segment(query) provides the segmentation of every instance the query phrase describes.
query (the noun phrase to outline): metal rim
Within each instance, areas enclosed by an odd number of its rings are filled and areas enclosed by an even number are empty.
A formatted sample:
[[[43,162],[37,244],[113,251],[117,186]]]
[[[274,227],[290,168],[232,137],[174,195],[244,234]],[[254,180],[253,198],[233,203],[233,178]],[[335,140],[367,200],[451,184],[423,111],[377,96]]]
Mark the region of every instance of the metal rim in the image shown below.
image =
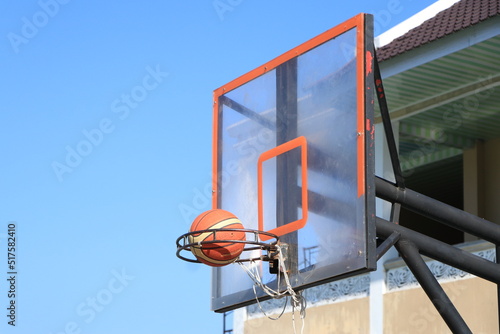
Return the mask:
[[[251,258],[238,258],[233,262],[264,261],[271,261],[277,249],[276,246],[279,240],[279,236],[268,232],[250,229],[226,228],[222,229],[211,229],[192,231],[184,234],[177,238],[176,243],[177,248],[176,255],[179,258],[185,261],[195,263],[202,263],[197,259],[190,258],[181,254],[181,252],[186,251],[193,256],[194,256],[190,249],[196,246],[200,247],[204,245],[208,245],[218,243],[241,243],[245,244],[242,255],[245,251],[258,250],[263,250],[267,251],[267,254]],[[216,236],[218,232],[229,232],[244,232],[246,235],[246,240],[237,240],[217,239]],[[214,240],[203,241],[194,243],[189,242],[189,236],[200,233],[210,233],[214,236]],[[261,234],[272,240],[263,243],[260,239]],[[248,236],[252,236],[254,238],[249,238]]]

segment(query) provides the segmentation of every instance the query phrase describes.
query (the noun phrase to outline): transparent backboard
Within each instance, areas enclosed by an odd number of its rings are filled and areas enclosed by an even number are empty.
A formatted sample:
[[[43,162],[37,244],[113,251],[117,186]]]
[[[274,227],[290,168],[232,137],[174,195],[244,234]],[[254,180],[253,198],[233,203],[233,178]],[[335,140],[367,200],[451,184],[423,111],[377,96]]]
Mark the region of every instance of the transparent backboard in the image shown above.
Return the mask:
[[[268,231],[279,235],[281,242],[287,245],[287,263],[293,288],[301,289],[374,269],[376,265],[375,259],[373,121],[373,86],[372,67],[373,51],[372,16],[360,14],[220,88],[214,91],[214,156],[213,207],[230,211],[240,219],[245,228]],[[213,269],[212,296],[212,310],[223,312],[255,302],[253,282],[238,265],[233,264]],[[269,273],[268,263],[263,262],[258,265],[264,283],[276,286],[277,275]],[[258,298],[266,299],[266,295],[257,289]]]

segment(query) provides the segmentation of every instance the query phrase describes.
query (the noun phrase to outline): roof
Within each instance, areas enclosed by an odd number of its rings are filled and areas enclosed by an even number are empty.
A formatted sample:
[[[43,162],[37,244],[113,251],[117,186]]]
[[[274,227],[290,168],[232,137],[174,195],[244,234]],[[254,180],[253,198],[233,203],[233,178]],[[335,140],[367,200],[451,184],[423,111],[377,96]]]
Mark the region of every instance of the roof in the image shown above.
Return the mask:
[[[500,15],[500,0],[462,0],[457,2],[450,7],[441,11],[436,15],[389,43],[377,49],[377,57],[380,62],[389,59],[426,44],[477,24],[494,16]]]
[[[500,93],[500,28],[499,1],[475,0],[440,0],[419,13],[377,37],[377,52],[382,60],[381,69],[391,119],[396,125],[399,157],[407,186],[421,193],[453,205],[462,203],[457,196],[463,193],[463,162],[464,152],[475,147],[478,142],[487,142],[500,139]],[[376,112],[375,123],[381,123],[380,115]]]

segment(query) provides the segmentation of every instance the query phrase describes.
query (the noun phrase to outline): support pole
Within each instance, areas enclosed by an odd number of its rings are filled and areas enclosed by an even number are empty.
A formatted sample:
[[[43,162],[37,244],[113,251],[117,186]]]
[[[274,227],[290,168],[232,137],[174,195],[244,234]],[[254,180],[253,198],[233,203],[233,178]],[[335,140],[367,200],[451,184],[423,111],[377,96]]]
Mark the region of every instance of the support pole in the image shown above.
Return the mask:
[[[400,238],[406,240],[411,240],[418,248],[420,253],[439,261],[487,280],[496,283],[500,283],[500,265],[455,247],[399,225],[387,221],[377,217],[376,222],[377,235],[383,238],[388,238],[396,232],[400,234]]]
[[[276,146],[283,144],[293,139],[297,138],[298,130],[298,100],[297,96],[298,62],[297,57],[282,64],[276,68]],[[285,225],[298,219],[298,209],[301,203],[300,193],[295,192],[297,184],[297,174],[300,164],[300,152],[295,150],[276,156],[276,221],[277,226]],[[296,274],[298,269],[298,232],[294,231],[281,237],[280,242],[287,244],[286,255],[286,266],[291,270],[290,275]]]
[[[394,174],[396,181],[397,187],[405,188],[405,184],[404,179],[401,168],[396,144],[389,113],[385,92],[383,85],[380,71],[379,67],[378,62],[375,54],[374,69],[374,76],[377,99],[378,99],[381,116],[389,152]]]
[[[472,333],[465,322],[456,309],[453,304],[427,266],[419,253],[417,247],[410,240],[400,240],[395,246],[401,254],[404,260],[441,316],[453,333]]]
[[[500,226],[496,224],[454,207],[411,190],[412,189],[403,189],[384,179],[375,177],[376,196],[382,199],[395,203],[399,203],[404,207],[414,212],[449,226],[471,234],[496,244],[500,244]]]
[[[500,329],[500,282],[497,282],[497,309],[498,315],[499,327]],[[500,244],[496,244],[496,252],[495,256],[496,258],[496,262],[500,267]]]
[[[381,245],[377,247],[377,261],[393,246],[394,246],[397,241],[398,241],[400,237],[400,233],[395,231],[388,237],[387,237]]]

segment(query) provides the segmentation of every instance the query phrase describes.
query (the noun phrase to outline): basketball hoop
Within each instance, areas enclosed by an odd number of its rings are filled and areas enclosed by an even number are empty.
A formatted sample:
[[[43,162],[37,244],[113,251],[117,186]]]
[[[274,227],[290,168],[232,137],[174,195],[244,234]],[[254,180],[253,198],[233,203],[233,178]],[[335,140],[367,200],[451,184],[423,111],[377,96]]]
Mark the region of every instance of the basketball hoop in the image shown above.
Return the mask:
[[[185,261],[196,263],[202,263],[192,254],[192,249],[197,248],[201,248],[205,246],[215,245],[223,243],[240,244],[245,244],[243,251],[246,257],[239,257],[234,261],[239,263],[243,262],[266,261],[271,261],[275,260],[278,242],[279,240],[278,236],[268,232],[249,229],[242,229],[225,228],[221,229],[209,229],[189,232],[182,235],[176,240],[177,249],[176,256]],[[218,234],[226,233],[227,232],[244,232],[246,236],[245,240],[230,240],[217,238]],[[202,233],[207,233],[213,238],[206,238],[212,240],[207,240],[193,243],[189,241],[189,236],[190,237]],[[266,251],[266,254],[258,256],[253,256],[252,252],[257,250]],[[271,239],[270,242],[264,242],[260,240],[263,235],[267,239]],[[188,252],[192,257],[183,254]]]
[[[305,318],[306,301],[302,295],[294,291],[290,282],[288,275],[288,270],[285,263],[286,244],[280,244],[279,237],[272,233],[257,230],[247,229],[222,228],[220,229],[209,229],[189,232],[182,235],[176,240],[177,249],[176,256],[184,261],[196,263],[203,263],[194,256],[193,250],[222,244],[244,244],[243,253],[231,263],[237,263],[244,270],[254,283],[253,288],[256,300],[263,314],[270,319],[275,320],[279,319],[284,312],[287,302],[284,303],[283,310],[278,317],[271,317],[267,315],[260,305],[256,289],[258,287],[270,297],[274,299],[280,299],[284,297],[290,297],[291,299],[293,324],[295,333],[295,325],[294,312],[297,307],[300,311],[301,320]],[[264,283],[256,265],[256,261],[262,261],[269,262],[270,272],[277,274],[277,288],[273,289]],[[241,232],[245,233],[245,238],[230,240],[216,236],[228,233],[226,232]],[[193,235],[209,234],[209,240],[194,242],[189,242]],[[284,286],[280,286],[281,281],[284,281]],[[261,241],[263,236],[266,242]],[[260,254],[256,257],[256,251]]]

